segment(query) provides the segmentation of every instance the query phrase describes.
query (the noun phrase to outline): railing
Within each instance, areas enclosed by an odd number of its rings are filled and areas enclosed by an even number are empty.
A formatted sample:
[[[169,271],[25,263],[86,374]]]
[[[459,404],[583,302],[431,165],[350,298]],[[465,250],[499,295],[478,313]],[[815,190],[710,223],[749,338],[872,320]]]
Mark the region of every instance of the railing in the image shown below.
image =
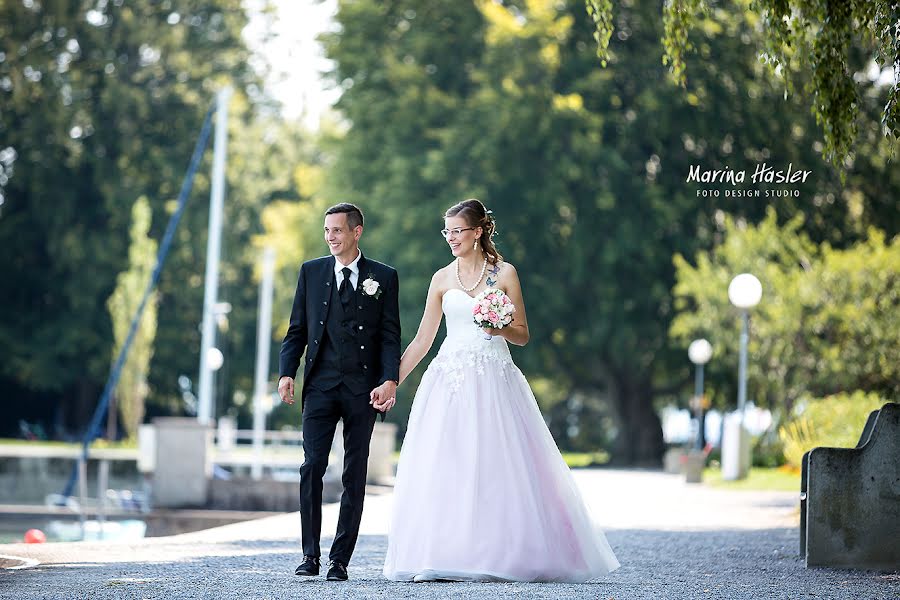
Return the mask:
[[[254,434],[253,430],[238,430],[221,427],[216,430],[214,438],[214,448],[212,452],[212,462],[216,465],[234,467],[252,467],[256,462],[269,469],[298,469],[303,460],[302,441],[302,431],[292,431],[269,430],[262,432],[263,446],[259,454],[252,445]]]

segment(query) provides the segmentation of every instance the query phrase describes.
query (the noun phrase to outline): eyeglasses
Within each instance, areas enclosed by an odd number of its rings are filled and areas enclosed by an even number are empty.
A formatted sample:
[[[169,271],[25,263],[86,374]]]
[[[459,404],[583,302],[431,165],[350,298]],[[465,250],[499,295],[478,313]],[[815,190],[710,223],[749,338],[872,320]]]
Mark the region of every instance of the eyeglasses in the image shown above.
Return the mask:
[[[466,228],[455,228],[450,230],[446,229],[442,229],[441,233],[444,238],[455,237],[453,236],[458,236],[464,231],[472,230],[477,229],[474,227],[470,227]]]

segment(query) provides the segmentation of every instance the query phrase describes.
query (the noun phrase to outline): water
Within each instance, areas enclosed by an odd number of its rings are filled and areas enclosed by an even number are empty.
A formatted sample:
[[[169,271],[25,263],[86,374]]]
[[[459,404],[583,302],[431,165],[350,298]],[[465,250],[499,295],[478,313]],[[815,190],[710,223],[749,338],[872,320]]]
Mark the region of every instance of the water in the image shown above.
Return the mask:
[[[18,522],[12,523],[0,520],[0,544],[17,543],[22,543],[25,532],[29,529],[34,528],[39,529],[46,534],[48,542],[55,541],[61,541],[58,539],[51,539],[51,535],[48,533],[49,527],[49,520],[42,520],[19,524]]]
[[[0,544],[15,543],[21,543],[27,530],[34,528],[43,532],[47,542],[64,542],[84,540],[88,541],[101,539],[134,541],[144,538],[146,533],[146,526],[143,521],[135,519],[129,519],[107,520],[103,527],[102,532],[98,522],[92,519],[86,521],[84,531],[78,520],[68,519],[49,519],[37,517],[33,519],[19,519],[0,522]]]

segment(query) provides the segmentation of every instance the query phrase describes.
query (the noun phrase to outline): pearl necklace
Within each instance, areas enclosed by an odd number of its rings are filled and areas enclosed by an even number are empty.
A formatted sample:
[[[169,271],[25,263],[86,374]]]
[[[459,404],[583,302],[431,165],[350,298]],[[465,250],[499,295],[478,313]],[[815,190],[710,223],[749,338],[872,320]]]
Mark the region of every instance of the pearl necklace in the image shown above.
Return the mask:
[[[473,286],[469,287],[464,286],[461,280],[459,270],[459,258],[457,258],[456,263],[456,278],[460,288],[466,292],[470,292],[477,288],[480,284],[485,275],[486,271],[487,262],[487,258],[485,257],[479,278]]]

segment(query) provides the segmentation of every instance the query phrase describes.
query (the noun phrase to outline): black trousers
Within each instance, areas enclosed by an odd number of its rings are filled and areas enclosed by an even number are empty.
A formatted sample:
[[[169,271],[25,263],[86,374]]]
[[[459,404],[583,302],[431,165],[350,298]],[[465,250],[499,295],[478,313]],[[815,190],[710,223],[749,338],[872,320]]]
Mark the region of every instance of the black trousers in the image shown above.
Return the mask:
[[[302,542],[304,555],[320,557],[323,477],[327,467],[329,454],[338,421],[342,419],[345,455],[342,477],[343,488],[337,530],[329,555],[329,559],[348,564],[356,544],[363,510],[370,441],[378,411],[369,405],[369,394],[354,394],[344,383],[325,392],[309,387],[304,400],[302,428],[303,436],[304,461],[300,469],[300,483]]]

